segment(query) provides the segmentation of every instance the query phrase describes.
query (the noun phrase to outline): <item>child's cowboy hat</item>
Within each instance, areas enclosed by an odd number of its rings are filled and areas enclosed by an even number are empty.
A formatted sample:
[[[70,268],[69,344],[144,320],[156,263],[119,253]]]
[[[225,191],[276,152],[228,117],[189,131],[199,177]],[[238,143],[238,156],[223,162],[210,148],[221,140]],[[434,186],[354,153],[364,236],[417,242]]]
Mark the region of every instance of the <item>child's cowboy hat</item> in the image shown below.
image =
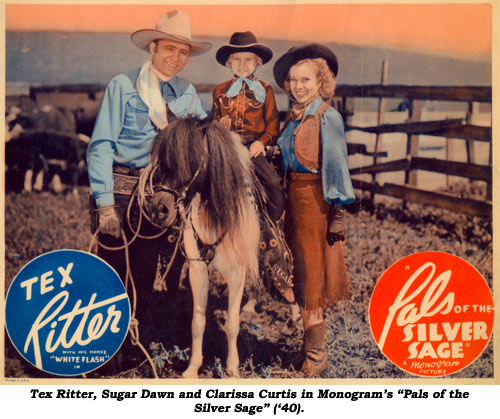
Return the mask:
[[[149,45],[152,41],[164,39],[172,40],[178,42],[184,43],[190,46],[190,55],[194,56],[202,54],[209,50],[213,45],[208,42],[196,42],[191,40],[191,28],[189,15],[182,11],[173,10],[160,17],[156,25],[156,29],[145,29],[134,32],[131,36],[131,40],[136,46],[149,53]]]
[[[338,72],[338,62],[336,57],[332,50],[321,44],[308,44],[302,46],[294,47],[290,49],[276,61],[273,70],[274,77],[277,84],[282,88],[284,87],[284,83],[288,75],[290,68],[299,61],[307,59],[324,58],[332,74],[336,77]]]
[[[253,33],[249,31],[244,32],[236,32],[232,35],[228,44],[222,46],[216,53],[216,59],[221,65],[225,66],[229,57],[232,53],[243,52],[252,52],[259,56],[262,60],[262,64],[265,64],[272,59],[273,54],[272,50],[264,45],[259,43]]]

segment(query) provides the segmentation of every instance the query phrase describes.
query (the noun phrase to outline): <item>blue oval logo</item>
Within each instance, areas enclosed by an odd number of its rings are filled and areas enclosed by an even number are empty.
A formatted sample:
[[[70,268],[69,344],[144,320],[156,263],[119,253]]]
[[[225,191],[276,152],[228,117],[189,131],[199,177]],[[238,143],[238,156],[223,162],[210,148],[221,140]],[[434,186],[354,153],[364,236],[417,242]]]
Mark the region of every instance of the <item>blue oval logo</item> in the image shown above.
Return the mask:
[[[103,260],[92,254],[75,250],[57,250],[37,257],[24,266],[14,279],[9,288],[6,300],[6,329],[13,344],[22,356],[37,368],[49,373],[66,376],[80,375],[92,371],[107,362],[119,349],[127,334],[130,318],[130,304],[125,288],[117,273]]]

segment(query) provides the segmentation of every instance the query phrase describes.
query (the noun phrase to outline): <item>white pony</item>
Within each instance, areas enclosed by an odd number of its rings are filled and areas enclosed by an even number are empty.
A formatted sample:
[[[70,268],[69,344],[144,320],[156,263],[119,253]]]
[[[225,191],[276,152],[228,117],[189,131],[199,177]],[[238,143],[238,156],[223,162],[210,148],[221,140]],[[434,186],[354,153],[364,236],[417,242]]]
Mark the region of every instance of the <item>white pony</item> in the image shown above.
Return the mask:
[[[258,255],[260,231],[258,211],[251,190],[251,168],[248,152],[230,132],[217,122],[204,123],[191,119],[183,119],[172,122],[156,137],[152,152],[151,170],[143,176],[151,177],[153,195],[150,206],[152,221],[163,227],[168,227],[180,217],[182,229],[180,237],[189,266],[189,278],[193,295],[192,343],[190,364],[182,376],[186,378],[198,377],[198,371],[202,364],[202,343],[206,320],[206,311],[209,288],[209,268],[218,271],[228,285],[228,310],[225,328],[228,344],[227,371],[230,376],[239,377],[239,360],[236,342],[239,331],[239,312],[245,281],[256,281],[258,277]]]

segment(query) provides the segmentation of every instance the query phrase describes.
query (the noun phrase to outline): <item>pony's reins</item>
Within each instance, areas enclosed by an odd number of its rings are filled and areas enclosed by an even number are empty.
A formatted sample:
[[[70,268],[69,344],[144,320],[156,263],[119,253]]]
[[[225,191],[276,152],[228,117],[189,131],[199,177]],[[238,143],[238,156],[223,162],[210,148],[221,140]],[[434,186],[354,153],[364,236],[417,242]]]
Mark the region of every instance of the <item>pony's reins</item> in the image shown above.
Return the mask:
[[[204,156],[202,161],[190,181],[180,193],[173,189],[161,184],[154,185],[153,179],[158,166],[148,166],[141,171],[138,182],[133,191],[126,210],[126,217],[129,229],[133,234],[131,239],[127,240],[124,229],[120,230],[123,245],[115,247],[105,246],[98,238],[100,227],[98,226],[89,245],[89,253],[98,253],[94,251],[96,244],[107,250],[114,251],[124,250],[126,266],[125,287],[128,291],[130,282],[132,297],[132,309],[129,329],[132,344],[139,347],[145,355],[152,368],[155,378],[159,378],[154,363],[149,354],[139,340],[139,322],[135,317],[137,302],[136,288],[130,266],[129,247],[138,237],[142,239],[151,240],[161,237],[170,229],[181,231],[192,226],[191,219],[191,205],[186,209],[184,202],[190,188],[206,163]],[[176,198],[175,206],[180,216],[180,225],[163,227],[153,222],[145,210],[146,205],[146,195],[152,196],[159,191],[169,192]],[[159,234],[149,236],[144,236],[139,233],[142,225],[142,217],[145,217],[150,224],[162,230]],[[178,233],[176,239],[173,253],[160,280],[164,281],[172,266],[180,246],[182,234]],[[132,226],[131,219],[132,207],[136,198],[139,209],[139,216],[136,229]],[[213,257],[213,249],[222,241],[222,236],[214,243],[206,246],[212,248],[212,255],[210,261]],[[197,242],[202,243],[197,235],[194,231]],[[188,259],[185,253],[181,248],[184,257]],[[145,191],[149,188],[149,194]],[[169,235],[168,241],[172,240]],[[208,264],[205,259],[199,259],[204,261]]]

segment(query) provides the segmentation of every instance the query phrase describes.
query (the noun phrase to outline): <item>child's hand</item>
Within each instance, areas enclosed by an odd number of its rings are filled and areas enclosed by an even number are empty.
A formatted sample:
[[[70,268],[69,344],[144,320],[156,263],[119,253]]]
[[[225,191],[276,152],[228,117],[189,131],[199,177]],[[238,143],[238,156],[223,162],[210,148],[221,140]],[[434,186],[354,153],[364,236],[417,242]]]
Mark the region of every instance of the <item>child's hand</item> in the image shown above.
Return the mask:
[[[250,157],[256,157],[262,154],[263,155],[265,155],[265,146],[261,141],[257,140],[251,144],[249,151],[250,153]]]
[[[230,117],[226,115],[227,116],[222,117],[219,122],[226,128],[229,129],[231,128],[231,121]]]

